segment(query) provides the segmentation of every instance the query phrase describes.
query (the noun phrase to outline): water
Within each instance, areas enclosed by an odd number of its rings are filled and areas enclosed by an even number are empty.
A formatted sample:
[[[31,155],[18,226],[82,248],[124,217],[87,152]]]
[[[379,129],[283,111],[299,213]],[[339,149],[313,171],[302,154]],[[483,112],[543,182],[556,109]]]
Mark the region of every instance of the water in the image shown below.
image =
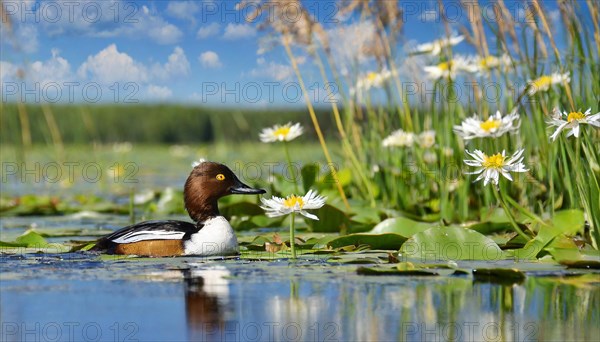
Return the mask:
[[[347,341],[351,340],[406,341],[475,341],[598,340],[600,333],[600,277],[597,273],[569,270],[542,262],[527,264],[527,278],[519,283],[500,284],[475,281],[471,276],[404,277],[396,276],[363,276],[356,273],[358,266],[327,262],[327,256],[294,263],[288,261],[210,260],[193,258],[123,259],[83,253],[40,254],[0,249],[0,341],[217,341],[269,341],[290,340]],[[68,215],[59,217],[4,217],[0,222],[0,240],[11,241],[30,227],[49,230],[79,229],[94,230],[113,230],[128,224],[128,217],[116,215]],[[189,162],[198,156],[189,156],[169,165],[168,171],[162,172],[166,153],[152,150],[155,163],[134,159],[139,153],[126,156],[122,161],[135,161],[147,167],[137,175],[136,191],[167,186],[180,186],[189,171]],[[75,183],[65,190],[58,184],[17,182],[5,184],[3,195],[30,193],[60,195],[92,191],[111,194],[122,192],[127,197],[130,184],[116,183],[106,176],[103,183]],[[491,266],[514,267],[511,260],[495,263],[458,262],[458,266],[467,268]],[[50,239],[52,243],[70,239],[93,240],[93,235]],[[115,159],[108,155],[106,166],[112,165]],[[83,155],[77,162],[89,162]]]
[[[202,260],[191,258],[139,259],[100,258],[89,253],[3,255],[0,259],[2,278],[0,282],[2,341],[159,341],[212,340],[249,341],[310,340],[329,341],[366,340],[390,341],[453,340],[479,341],[592,340],[600,336],[599,317],[600,288],[598,274],[590,274],[581,278],[532,273],[523,283],[506,285],[477,282],[466,276],[414,277],[356,275],[356,265],[337,265],[318,260],[293,263],[288,261]],[[591,277],[591,281],[575,281]]]

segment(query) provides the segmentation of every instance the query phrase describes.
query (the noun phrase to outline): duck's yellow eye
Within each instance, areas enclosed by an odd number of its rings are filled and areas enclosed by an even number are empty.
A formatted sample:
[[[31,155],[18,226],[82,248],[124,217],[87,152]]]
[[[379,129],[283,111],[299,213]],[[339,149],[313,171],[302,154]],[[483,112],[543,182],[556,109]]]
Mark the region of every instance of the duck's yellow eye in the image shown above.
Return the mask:
[[[223,174],[218,174],[216,177],[217,180],[222,181],[226,178],[225,177]]]

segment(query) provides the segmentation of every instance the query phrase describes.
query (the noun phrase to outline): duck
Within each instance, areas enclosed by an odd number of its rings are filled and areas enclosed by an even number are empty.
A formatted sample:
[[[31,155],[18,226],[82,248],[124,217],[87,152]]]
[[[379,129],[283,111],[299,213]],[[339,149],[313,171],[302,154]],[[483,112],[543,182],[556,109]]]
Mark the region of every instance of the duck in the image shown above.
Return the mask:
[[[239,254],[237,238],[233,229],[227,219],[219,213],[218,200],[223,197],[234,194],[245,195],[265,194],[266,190],[251,187],[241,182],[231,169],[225,165],[217,162],[202,161],[193,168],[184,185],[184,200],[185,208],[193,222],[173,220],[159,220],[145,221],[125,227],[99,239],[96,244],[91,250],[110,254],[146,256],[151,257],[194,256],[226,256]]]

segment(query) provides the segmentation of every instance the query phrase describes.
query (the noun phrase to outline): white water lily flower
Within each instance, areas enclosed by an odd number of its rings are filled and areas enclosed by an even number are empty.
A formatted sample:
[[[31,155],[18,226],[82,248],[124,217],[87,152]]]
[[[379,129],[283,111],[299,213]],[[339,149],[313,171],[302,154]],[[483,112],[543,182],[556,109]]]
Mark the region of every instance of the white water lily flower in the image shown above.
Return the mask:
[[[459,125],[454,126],[454,131],[465,140],[470,140],[476,138],[494,137],[495,138],[512,131],[517,131],[520,126],[520,117],[518,113],[511,113],[503,117],[499,110],[495,115],[490,116],[487,120],[483,121],[476,115],[470,118],[467,118]]]
[[[535,94],[540,91],[548,91],[553,84],[569,83],[570,81],[569,71],[565,73],[554,73],[550,75],[544,75],[532,81],[528,81],[528,94],[531,96]]]
[[[551,126],[555,126],[557,127],[554,133],[549,137],[554,141],[564,129],[572,129],[566,135],[567,138],[571,136],[579,137],[580,129],[580,124],[588,124],[596,127],[600,127],[600,112],[593,115],[591,115],[591,107],[584,113],[580,112],[562,112],[555,107],[552,119],[548,122]]]
[[[500,153],[489,156],[477,149],[473,152],[465,151],[468,155],[474,158],[473,160],[464,160],[464,163],[471,166],[480,168],[473,172],[468,172],[465,174],[472,174],[479,175],[474,182],[484,179],[484,186],[491,182],[496,185],[498,184],[500,174],[510,181],[513,180],[509,172],[526,172],[528,171],[522,162],[524,158],[522,156],[524,150],[522,149],[514,153],[512,157],[507,160],[506,154],[504,150]]]
[[[266,215],[269,217],[275,217],[287,215],[291,213],[299,213],[308,218],[315,220],[319,220],[317,216],[306,212],[307,209],[319,209],[325,204],[326,198],[317,194],[315,191],[309,190],[307,194],[302,197],[295,195],[289,195],[286,199],[274,196],[270,199],[260,198],[263,205],[261,208],[266,211]]]
[[[395,131],[383,140],[382,143],[383,147],[389,147],[393,146],[404,147],[408,147],[412,146],[415,140],[415,134],[410,132],[406,132],[401,129]]]
[[[436,56],[440,54],[443,48],[456,45],[463,41],[465,37],[461,35],[457,36],[451,36],[453,37],[439,39],[432,42],[421,44],[416,47],[415,50],[416,53],[429,53],[434,56]]]
[[[429,78],[432,79],[449,78],[454,79],[458,73],[463,71],[470,72],[476,72],[477,70],[472,64],[471,65],[466,57],[458,56],[451,60],[437,64],[439,65],[427,66],[424,67],[424,71],[427,72]]]
[[[280,141],[290,141],[300,136],[303,132],[303,128],[299,123],[293,124],[289,122],[284,125],[275,125],[275,126],[263,129],[260,135],[260,140],[265,143],[270,143]]]
[[[423,148],[430,148],[434,146],[435,145],[435,141],[436,133],[434,130],[428,130],[421,133],[420,133],[417,140],[418,140],[419,145]]]

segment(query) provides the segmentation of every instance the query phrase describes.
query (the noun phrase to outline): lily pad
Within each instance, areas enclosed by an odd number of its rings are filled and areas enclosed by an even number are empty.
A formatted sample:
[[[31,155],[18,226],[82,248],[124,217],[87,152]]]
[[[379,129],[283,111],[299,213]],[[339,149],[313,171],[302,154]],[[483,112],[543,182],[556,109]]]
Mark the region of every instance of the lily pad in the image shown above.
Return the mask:
[[[506,284],[516,284],[520,283],[524,281],[526,276],[523,272],[517,269],[511,268],[479,268],[472,271],[475,280],[478,281]]]
[[[429,229],[438,225],[437,223],[423,222],[416,221],[403,217],[395,217],[384,220],[377,225],[369,232],[373,234],[392,233],[401,235],[406,237],[410,237],[417,233],[425,231]]]
[[[595,269],[600,269],[600,251],[593,250],[579,251],[578,249],[568,248],[547,248],[547,250],[557,262],[570,268]]]
[[[504,253],[493,240],[471,229],[454,226],[447,227],[435,227],[414,235],[403,245],[400,251],[403,257],[417,258],[424,262],[430,261],[451,260],[498,260],[504,258]]]
[[[401,276],[436,276],[439,274],[436,272],[431,270],[421,269],[399,270],[397,267],[390,268],[376,267],[359,267],[357,270],[357,274],[362,275],[388,276],[390,275]]]
[[[398,250],[407,239],[407,238],[398,234],[389,233],[383,234],[376,234],[358,233],[344,236],[334,239],[328,242],[327,245],[332,248],[338,248],[352,245],[356,246],[363,245],[368,245],[371,249],[390,250]]]
[[[44,247],[48,245],[48,243],[41,235],[30,229],[28,230],[22,235],[16,238],[14,242],[0,242],[0,246],[5,247]]]

